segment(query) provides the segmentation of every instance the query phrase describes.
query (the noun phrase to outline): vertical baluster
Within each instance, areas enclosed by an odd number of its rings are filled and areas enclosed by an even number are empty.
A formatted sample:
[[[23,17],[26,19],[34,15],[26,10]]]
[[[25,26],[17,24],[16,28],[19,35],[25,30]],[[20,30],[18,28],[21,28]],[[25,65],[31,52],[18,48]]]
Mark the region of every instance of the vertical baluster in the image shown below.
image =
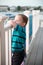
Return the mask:
[[[9,59],[8,52],[8,46],[9,40],[8,36],[9,38],[8,30],[6,30],[5,33],[5,46],[6,58],[6,65],[8,65],[9,60],[7,59]]]
[[[11,30],[9,30],[9,65],[11,65]]]
[[[6,61],[5,52],[5,34],[4,27],[4,23],[2,22],[0,22],[0,35],[1,41],[0,39],[1,49],[1,65],[6,65]]]
[[[33,30],[33,33],[32,38],[34,38],[37,31],[39,27],[40,23],[38,22],[40,22],[39,15],[40,11],[38,10],[34,10],[32,11],[33,17],[33,28],[32,26]]]

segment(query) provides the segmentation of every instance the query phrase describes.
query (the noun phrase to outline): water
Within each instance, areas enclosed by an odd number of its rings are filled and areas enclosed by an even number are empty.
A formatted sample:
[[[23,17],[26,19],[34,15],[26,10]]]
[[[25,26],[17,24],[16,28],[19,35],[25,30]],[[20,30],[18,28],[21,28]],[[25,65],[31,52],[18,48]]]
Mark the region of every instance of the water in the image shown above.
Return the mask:
[[[13,17],[19,13],[23,13],[21,12],[0,12],[0,16],[7,16],[11,18],[15,18]]]

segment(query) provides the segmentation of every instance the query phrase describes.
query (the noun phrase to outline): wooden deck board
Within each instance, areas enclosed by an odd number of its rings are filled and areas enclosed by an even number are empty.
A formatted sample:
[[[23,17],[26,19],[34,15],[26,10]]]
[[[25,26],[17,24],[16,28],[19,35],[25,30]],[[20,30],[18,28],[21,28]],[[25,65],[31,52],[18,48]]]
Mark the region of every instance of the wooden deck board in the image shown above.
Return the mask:
[[[36,34],[35,40],[34,38],[33,41],[29,49],[30,49],[29,53],[27,57],[25,65],[43,65],[43,28],[40,28]]]

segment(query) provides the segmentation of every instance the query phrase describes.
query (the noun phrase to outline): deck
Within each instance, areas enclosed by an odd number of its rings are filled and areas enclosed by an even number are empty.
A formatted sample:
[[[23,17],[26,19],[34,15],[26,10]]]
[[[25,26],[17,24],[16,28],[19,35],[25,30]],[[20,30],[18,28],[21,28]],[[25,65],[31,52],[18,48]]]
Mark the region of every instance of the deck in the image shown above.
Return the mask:
[[[32,42],[30,46],[28,55],[26,61],[25,65],[43,65],[43,27],[40,27],[37,32],[35,37]]]

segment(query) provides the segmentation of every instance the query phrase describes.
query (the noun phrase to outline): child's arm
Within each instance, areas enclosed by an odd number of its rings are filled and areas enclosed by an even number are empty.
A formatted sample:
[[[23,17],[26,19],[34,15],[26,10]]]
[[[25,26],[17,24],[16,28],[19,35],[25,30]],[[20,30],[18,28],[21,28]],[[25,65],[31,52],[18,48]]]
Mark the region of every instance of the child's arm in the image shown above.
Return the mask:
[[[9,25],[10,23],[11,27],[16,28],[16,24],[17,26],[16,22],[13,21],[15,20],[10,20]]]
[[[16,28],[16,24],[17,25],[13,20],[9,20],[5,25],[4,27],[5,29],[6,30],[10,28]]]
[[[0,22],[1,22],[5,23],[8,18],[7,16],[0,16]],[[7,29],[12,27],[11,26],[8,21],[5,25],[4,23],[4,27],[6,31]]]
[[[5,30],[6,29],[14,27],[15,28],[16,27],[16,23],[12,20],[9,20],[4,26]],[[0,17],[0,22],[2,22],[7,21],[5,20],[9,17],[3,16],[5,17],[1,16]]]

